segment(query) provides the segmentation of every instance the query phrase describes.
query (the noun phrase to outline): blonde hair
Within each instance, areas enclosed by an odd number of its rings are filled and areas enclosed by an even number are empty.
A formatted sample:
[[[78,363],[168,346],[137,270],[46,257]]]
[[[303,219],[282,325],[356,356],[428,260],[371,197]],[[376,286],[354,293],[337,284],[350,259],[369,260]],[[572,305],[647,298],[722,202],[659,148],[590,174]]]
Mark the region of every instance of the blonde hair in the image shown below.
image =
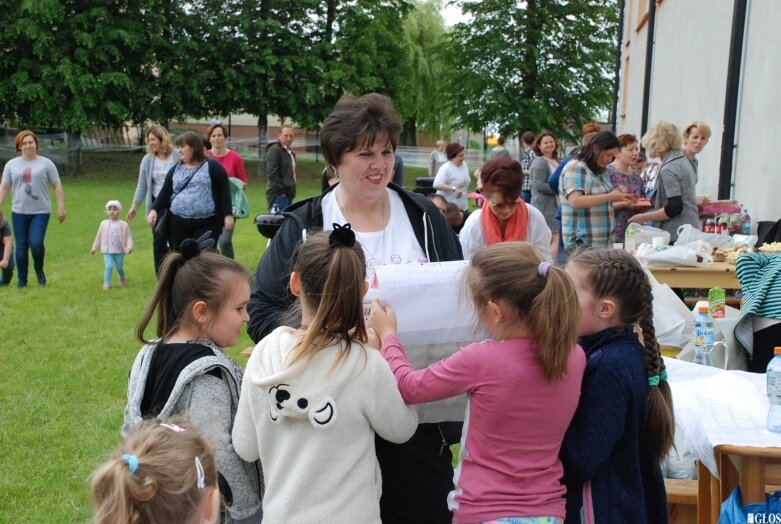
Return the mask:
[[[674,149],[682,149],[682,136],[678,129],[674,124],[664,121],[660,121],[649,131],[642,137],[642,145],[647,151],[649,158],[661,158]]]
[[[171,154],[174,148],[171,138],[165,127],[158,125],[153,125],[146,129],[145,137],[151,134],[157,138],[160,142],[160,153],[167,157]],[[153,153],[147,139],[147,153]]]
[[[211,446],[203,433],[183,419],[160,420],[151,418],[138,424],[108,461],[98,468],[92,475],[91,492],[94,508],[94,523],[99,524],[128,524],[160,522],[189,522],[194,518],[205,498],[213,489],[217,489],[217,470]],[[203,469],[199,472],[197,462]]]
[[[710,139],[712,135],[711,129],[707,123],[700,121],[693,121],[686,125],[683,132],[683,139],[688,138],[691,133],[692,129],[697,128],[699,132],[703,135],[706,140]]]
[[[487,247],[477,252],[473,257],[465,279],[466,285],[479,317],[486,309],[491,301],[502,301],[515,312],[515,321],[523,323],[535,341],[537,358],[542,366],[545,378],[549,381],[561,378],[567,370],[568,358],[577,341],[577,333],[580,317],[580,309],[575,288],[570,278],[561,268],[551,265],[547,267],[547,274],[539,268],[544,259],[536,248],[526,242],[502,242]]]
[[[344,341],[336,366],[346,357],[354,340],[364,344],[368,340],[363,311],[364,280],[366,275],[366,265],[363,251],[357,240],[353,247],[331,242],[329,233],[320,232],[309,237],[299,245],[294,269],[300,280],[302,299],[316,313],[304,335],[289,356],[287,364],[291,366],[301,358],[312,358],[318,352],[338,342]]]

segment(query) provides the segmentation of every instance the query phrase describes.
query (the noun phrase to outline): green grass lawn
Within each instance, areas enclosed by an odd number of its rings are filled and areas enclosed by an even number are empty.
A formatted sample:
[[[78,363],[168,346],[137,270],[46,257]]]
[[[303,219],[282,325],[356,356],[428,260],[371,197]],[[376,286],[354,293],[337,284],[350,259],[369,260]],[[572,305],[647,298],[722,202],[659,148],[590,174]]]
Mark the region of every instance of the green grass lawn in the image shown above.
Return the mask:
[[[128,153],[86,154],[84,176],[63,179],[68,219],[61,225],[53,218],[47,231],[45,268],[49,284],[44,289],[36,286],[33,269],[28,289],[16,289],[16,274],[12,286],[0,289],[0,482],[0,523],[88,522],[91,514],[88,492],[90,472],[119,444],[128,373],[140,345],[133,334],[138,320],[155,285],[151,248],[151,234],[140,213],[132,224],[135,249],[125,260],[128,287],[102,290],[103,259],[88,254],[100,221],[105,218],[103,207],[108,199],[119,199],[127,211],[134,192],[141,155]],[[233,241],[237,258],[253,272],[267,244],[250,219],[238,221]],[[299,168],[299,199],[319,193],[323,163],[301,160]],[[251,182],[247,192],[252,216],[266,210],[264,181],[255,176],[255,164],[248,164]],[[252,342],[245,333],[228,353],[244,365],[246,361],[237,354]],[[406,167],[406,186],[412,186],[416,176],[425,176],[425,169]],[[10,196],[2,207],[10,219]]]

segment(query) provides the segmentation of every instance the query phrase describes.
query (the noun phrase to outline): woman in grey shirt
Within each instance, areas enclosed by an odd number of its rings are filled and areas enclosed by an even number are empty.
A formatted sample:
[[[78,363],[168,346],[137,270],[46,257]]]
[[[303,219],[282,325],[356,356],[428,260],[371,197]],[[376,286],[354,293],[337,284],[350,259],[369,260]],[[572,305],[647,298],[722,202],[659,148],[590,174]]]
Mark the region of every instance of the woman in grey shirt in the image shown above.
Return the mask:
[[[629,218],[628,223],[643,223],[650,220],[655,222],[658,227],[670,233],[672,243],[677,239],[679,227],[684,224],[690,224],[697,229],[701,228],[695,193],[696,176],[691,163],[682,152],[682,135],[676,126],[671,123],[661,121],[642,138],[642,142],[648,153],[649,157],[660,158],[662,161],[658,176],[657,187],[653,203],[655,209],[644,213],[640,213]]]
[[[131,206],[127,214],[127,222],[131,222],[135,218],[138,207],[145,200],[146,212],[148,214],[163,185],[167,173],[175,165],[179,158],[179,153],[175,150],[168,131],[162,126],[152,125],[147,130],[146,138],[147,146],[147,153],[143,158],[141,162],[137,187]],[[163,235],[156,235],[152,227],[153,243],[153,255],[155,271],[158,275],[162,259],[168,251],[167,237]]]
[[[12,204],[12,219],[16,246],[15,255],[18,272],[18,288],[26,287],[28,276],[28,250],[32,255],[34,267],[39,285],[45,286],[47,281],[44,271],[44,257],[45,253],[44,240],[51,212],[51,203],[48,186],[54,186],[58,210],[57,217],[60,224],[65,220],[64,193],[56,167],[52,161],[37,154],[38,138],[32,131],[24,130],[17,134],[15,141],[16,150],[21,155],[9,161],[5,166],[0,184],[0,207],[11,188],[13,193]]]
[[[556,260],[559,244],[559,232],[561,228],[560,222],[556,217],[558,206],[557,196],[548,183],[549,176],[558,166],[557,154],[559,147],[556,137],[551,132],[543,131],[537,137],[533,146],[533,150],[537,156],[530,165],[531,205],[538,209],[545,218],[546,223],[552,234],[550,249],[552,259]]]

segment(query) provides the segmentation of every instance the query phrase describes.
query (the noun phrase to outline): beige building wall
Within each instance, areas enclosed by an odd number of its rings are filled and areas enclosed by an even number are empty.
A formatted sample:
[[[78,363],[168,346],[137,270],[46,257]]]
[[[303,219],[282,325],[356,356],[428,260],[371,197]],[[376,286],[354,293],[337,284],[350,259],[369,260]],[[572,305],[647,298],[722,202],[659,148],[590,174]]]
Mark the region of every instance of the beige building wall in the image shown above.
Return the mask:
[[[702,120],[709,124],[713,132],[710,142],[698,158],[700,163],[697,193],[717,197],[728,64],[734,0],[663,0],[657,3],[651,89],[649,104],[649,129],[659,120],[668,120],[682,128],[691,120]],[[744,203],[755,221],[781,219],[781,208],[774,203],[775,195],[781,194],[781,177],[775,174],[771,165],[781,142],[781,120],[778,104],[781,81],[781,62],[777,57],[781,49],[781,34],[776,23],[781,17],[781,3],[776,0],[749,0],[737,124],[732,197]],[[622,57],[621,84],[619,88],[617,131],[639,135],[642,127],[642,110],[647,34],[648,0],[626,0]]]

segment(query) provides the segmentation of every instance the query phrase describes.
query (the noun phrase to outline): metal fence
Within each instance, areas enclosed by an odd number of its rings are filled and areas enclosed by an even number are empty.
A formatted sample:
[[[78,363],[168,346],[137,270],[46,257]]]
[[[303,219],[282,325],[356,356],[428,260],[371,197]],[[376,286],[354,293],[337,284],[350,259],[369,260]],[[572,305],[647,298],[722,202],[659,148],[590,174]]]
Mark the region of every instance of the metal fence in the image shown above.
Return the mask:
[[[137,126],[125,126],[121,129],[98,128],[82,134],[80,142],[81,148],[85,152],[140,151],[145,148],[143,137],[145,127]],[[42,151],[57,164],[64,164],[67,157],[68,137],[66,132],[39,132],[35,129]],[[406,166],[426,167],[433,148],[425,147],[400,146],[398,150]],[[322,154],[319,149],[319,138],[312,136],[296,137],[294,145],[299,157],[322,161]],[[232,138],[228,139],[228,147],[237,151],[246,159],[258,159],[258,136],[254,137]],[[7,127],[0,130],[0,160],[5,161],[17,155],[14,145],[14,137],[19,130]],[[485,160],[485,155],[491,153],[476,149],[467,149],[465,159],[468,166],[473,169],[479,167]],[[267,143],[274,141],[277,137],[267,137]],[[173,136],[179,134],[174,131]]]

